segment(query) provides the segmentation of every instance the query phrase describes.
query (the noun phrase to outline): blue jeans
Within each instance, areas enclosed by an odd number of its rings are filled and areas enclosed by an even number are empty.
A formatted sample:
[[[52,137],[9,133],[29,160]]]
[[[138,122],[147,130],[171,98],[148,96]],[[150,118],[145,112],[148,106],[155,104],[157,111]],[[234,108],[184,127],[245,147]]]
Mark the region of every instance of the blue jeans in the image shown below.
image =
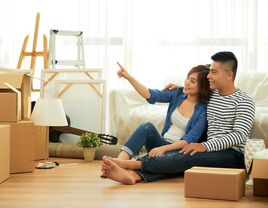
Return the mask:
[[[194,166],[210,167],[231,168],[244,168],[244,154],[235,150],[231,148],[225,150],[214,152],[196,153],[195,155],[185,154],[180,153],[177,151],[168,152],[165,156],[157,157],[151,157],[145,156],[140,159],[142,163],[141,170],[136,171],[142,178],[144,182],[148,182],[160,180],[165,178],[177,176],[182,175],[185,170],[189,169]]]
[[[145,122],[139,126],[131,136],[125,145],[120,149],[126,152],[132,157],[138,153],[144,145],[148,153],[152,148],[163,146],[171,143],[166,140],[160,135],[158,131],[153,124],[149,122]]]

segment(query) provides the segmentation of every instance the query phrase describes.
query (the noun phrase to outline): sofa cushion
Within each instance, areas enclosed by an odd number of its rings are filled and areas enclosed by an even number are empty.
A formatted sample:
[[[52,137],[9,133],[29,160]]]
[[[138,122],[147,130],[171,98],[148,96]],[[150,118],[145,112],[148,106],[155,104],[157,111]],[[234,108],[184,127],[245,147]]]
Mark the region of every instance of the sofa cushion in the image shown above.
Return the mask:
[[[245,73],[238,73],[237,77],[236,78],[236,84],[239,88],[247,93],[254,101],[257,107],[266,107],[266,111],[267,111],[268,105],[268,93],[267,95],[268,87],[268,73],[262,72],[249,72]]]

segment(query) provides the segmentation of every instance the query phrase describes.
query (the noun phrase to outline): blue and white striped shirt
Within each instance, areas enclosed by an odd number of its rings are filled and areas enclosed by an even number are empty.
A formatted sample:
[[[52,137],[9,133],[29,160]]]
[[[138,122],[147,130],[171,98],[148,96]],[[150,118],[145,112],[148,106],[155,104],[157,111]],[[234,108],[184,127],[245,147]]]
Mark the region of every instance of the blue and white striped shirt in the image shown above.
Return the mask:
[[[218,90],[213,91],[207,107],[207,118],[208,124],[207,141],[202,143],[206,146],[208,152],[214,151],[218,151],[226,149],[231,148],[243,153],[246,141],[250,134],[252,126],[255,113],[255,105],[252,99],[244,92],[238,89],[238,90],[231,94],[226,96],[221,96]]]

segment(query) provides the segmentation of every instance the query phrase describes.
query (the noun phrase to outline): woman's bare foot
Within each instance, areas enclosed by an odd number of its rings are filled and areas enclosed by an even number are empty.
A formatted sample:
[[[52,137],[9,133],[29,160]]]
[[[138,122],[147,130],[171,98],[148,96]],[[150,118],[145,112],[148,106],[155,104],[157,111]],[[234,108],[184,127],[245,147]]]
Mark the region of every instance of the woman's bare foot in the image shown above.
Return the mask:
[[[141,169],[141,161],[131,160],[124,160],[116,158],[112,158],[107,156],[103,156],[103,162],[106,159],[108,159],[112,161],[118,165],[120,167],[124,169],[131,170],[136,170]]]
[[[107,177],[105,173],[104,167],[104,163],[102,160],[101,173],[100,177],[103,178],[107,178]],[[103,156],[103,159],[106,157],[108,156]]]
[[[136,182],[141,180],[141,177],[135,172],[130,170],[126,170],[120,167],[114,162],[108,158],[103,158],[103,166],[102,166],[106,176],[108,178],[121,183],[128,185],[134,185]]]
[[[101,171],[101,173],[100,177],[105,179],[106,178],[108,177],[105,175],[105,171]]]
[[[128,162],[131,160],[124,160],[116,158],[109,157],[107,156],[103,156],[103,161],[106,159],[108,159],[112,161],[118,165],[120,167],[124,169],[128,169]]]
[[[123,160],[130,160],[131,158],[131,156],[126,152],[122,150],[119,154],[117,158]]]

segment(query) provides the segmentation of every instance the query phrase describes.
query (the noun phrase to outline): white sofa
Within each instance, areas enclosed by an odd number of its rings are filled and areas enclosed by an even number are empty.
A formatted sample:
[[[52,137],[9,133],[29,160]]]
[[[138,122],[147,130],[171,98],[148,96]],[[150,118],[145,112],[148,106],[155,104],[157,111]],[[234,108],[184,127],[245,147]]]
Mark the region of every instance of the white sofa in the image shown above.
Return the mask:
[[[167,104],[157,104],[151,105],[136,92],[133,90],[124,90],[111,90],[109,94],[110,104],[110,110],[109,114],[110,122],[109,129],[111,134],[117,136],[120,144],[124,144],[132,133],[142,122],[149,121],[156,125],[157,129],[161,131],[163,127],[167,109]],[[252,97],[256,105],[256,111],[253,128],[252,127],[251,138],[260,138],[268,141],[268,73],[260,72],[254,73],[242,73],[237,75],[236,82],[237,87],[246,92]],[[164,82],[167,83],[173,83],[182,84],[182,78],[178,76],[177,80],[170,78]]]

